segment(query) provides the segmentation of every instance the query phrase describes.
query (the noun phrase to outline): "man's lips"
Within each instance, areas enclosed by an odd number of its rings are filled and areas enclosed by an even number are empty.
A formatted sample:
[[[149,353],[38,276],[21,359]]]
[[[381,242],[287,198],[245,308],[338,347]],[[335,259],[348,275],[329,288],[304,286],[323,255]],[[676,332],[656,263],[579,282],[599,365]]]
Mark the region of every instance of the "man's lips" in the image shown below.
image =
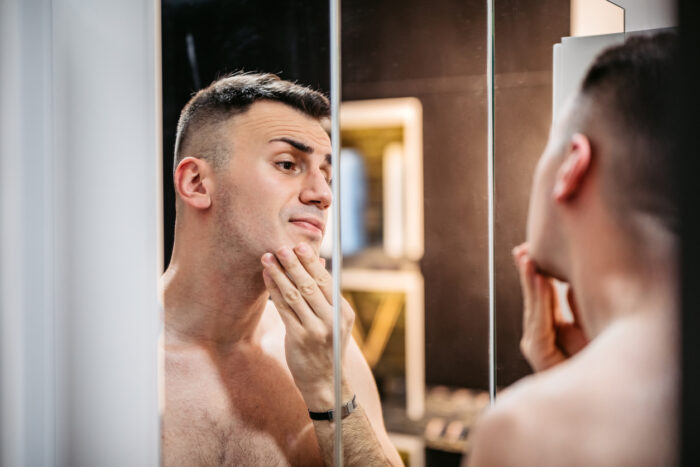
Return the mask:
[[[290,219],[290,223],[291,222],[298,226],[306,229],[312,231],[323,234],[325,229],[325,224],[321,221],[315,218],[296,218]]]

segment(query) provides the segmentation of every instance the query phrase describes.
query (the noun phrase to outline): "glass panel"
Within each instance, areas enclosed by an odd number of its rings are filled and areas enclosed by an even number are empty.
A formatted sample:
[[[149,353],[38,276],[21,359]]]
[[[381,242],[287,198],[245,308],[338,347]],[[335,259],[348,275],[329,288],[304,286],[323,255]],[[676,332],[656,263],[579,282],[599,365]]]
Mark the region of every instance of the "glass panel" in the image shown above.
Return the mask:
[[[535,166],[546,145],[552,120],[561,108],[566,98],[574,92],[593,58],[605,47],[622,41],[625,15],[621,8],[607,1],[553,0],[530,2],[519,0],[496,0],[495,5],[495,133],[495,255],[497,371],[497,386],[500,390],[532,372],[519,347],[522,332],[523,306],[518,275],[511,253],[512,248],[525,241],[529,199]],[[564,315],[571,317],[565,298],[566,290],[565,284],[558,284],[557,288]]]
[[[530,373],[530,368],[520,352],[519,344],[522,333],[522,304],[519,279],[511,254],[512,248],[524,241],[529,196],[534,168],[547,141],[552,115],[552,49],[570,30],[570,0],[549,0],[537,2],[518,0],[495,0],[495,144],[494,149],[495,171],[495,285],[497,361],[496,386],[500,389]]]
[[[276,0],[262,4],[247,1],[201,0],[188,1],[162,0],[163,121],[163,184],[165,229],[164,238],[166,268],[171,255],[175,214],[175,197],[172,181],[173,156],[177,123],[182,108],[194,92],[227,73],[239,71],[255,71],[276,73],[283,79],[298,82],[328,94],[330,87],[328,1],[292,1]],[[276,12],[272,18],[270,11]]]
[[[178,172],[172,173],[179,114],[193,94],[228,73],[240,71],[276,73],[280,78],[329,94],[329,9],[327,1],[162,0],[163,148],[165,273],[163,277],[165,318],[164,358],[163,463],[167,465],[321,465],[323,453],[309,411],[331,410],[334,401],[308,398],[309,388],[320,381],[331,391],[333,383],[331,349],[319,345],[312,357],[299,364],[300,334],[322,325],[319,310],[302,309],[306,302],[298,301],[299,308],[277,306],[295,295],[279,292],[270,303],[262,272],[266,252],[275,254],[278,264],[286,265],[280,247],[296,247],[303,240],[318,253],[331,199],[328,127],[319,96],[298,89],[278,102],[260,101],[227,114],[224,106],[238,107],[247,95],[278,92],[264,87],[260,80],[245,88],[226,82],[226,91],[197,102],[178,148],[180,152]],[[300,286],[298,272],[278,266],[267,282]],[[321,277],[321,263],[316,257],[303,268]],[[178,186],[177,225],[173,178]],[[315,335],[319,341],[330,331],[329,325]],[[332,314],[329,305],[321,310],[329,319]],[[299,95],[306,96],[301,104],[293,104]]]
[[[408,465],[458,465],[466,445],[466,436],[477,414],[488,402],[488,320],[486,102],[486,4],[481,0],[428,3],[420,0],[383,2],[347,0],[342,3],[342,78],[341,133],[343,142],[341,200],[344,296],[357,312],[353,334],[371,369],[379,390],[385,423],[391,440]]]
[[[670,116],[675,106],[675,45],[667,30],[674,24],[674,2],[623,0],[495,0],[495,292],[498,390],[508,389],[505,405],[482,433],[510,432],[505,444],[520,453],[541,453],[544,445],[549,457],[535,462],[591,465],[603,462],[644,464],[653,455],[662,464],[674,464],[675,447],[676,365],[675,344],[677,225],[673,162],[676,149]],[[570,449],[583,435],[605,438],[605,453],[592,445],[584,449]],[[622,431],[615,423],[631,412],[647,413]],[[560,435],[574,425],[577,435],[551,442],[552,434]],[[544,440],[541,446],[517,441],[530,439],[524,428]],[[485,448],[478,447],[479,458],[498,464]],[[587,72],[601,52],[623,42],[597,60],[591,74]],[[513,385],[534,370],[542,372]],[[518,255],[521,278],[511,253]],[[527,297],[528,310],[524,312],[523,294]],[[650,361],[656,362],[655,370],[648,372]],[[512,430],[502,428],[510,421]]]

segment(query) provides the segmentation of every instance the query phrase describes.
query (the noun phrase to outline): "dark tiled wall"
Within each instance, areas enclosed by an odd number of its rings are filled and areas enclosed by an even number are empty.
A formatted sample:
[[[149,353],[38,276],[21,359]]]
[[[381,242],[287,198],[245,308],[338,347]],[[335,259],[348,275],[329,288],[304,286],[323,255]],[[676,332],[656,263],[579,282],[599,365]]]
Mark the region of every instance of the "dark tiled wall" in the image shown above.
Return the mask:
[[[510,252],[513,247],[525,240],[525,230],[530,189],[535,165],[546,144],[551,121],[552,89],[552,46],[569,33],[570,0],[495,0],[495,227],[497,382],[498,386],[506,386],[530,372],[529,367],[519,352],[519,340],[522,333],[522,301],[517,274]]]
[[[426,376],[428,383],[484,388],[488,387],[488,359],[487,193],[486,20],[486,2],[479,0],[456,0],[429,2],[419,0],[397,1],[347,0],[343,2],[343,98],[347,100],[413,96],[420,99],[423,106],[424,134],[425,254],[422,266],[425,279],[426,317]]]
[[[482,1],[392,1],[346,0],[343,4],[343,99],[416,96],[424,106],[425,257],[422,265],[426,287],[426,375],[428,383],[487,388],[488,382],[488,305],[486,151],[487,136],[486,67],[486,4]],[[504,386],[530,372],[517,347],[521,333],[521,300],[517,275],[510,258],[510,249],[525,239],[525,224],[532,171],[547,138],[551,116],[552,45],[569,32],[569,0],[495,0],[496,51],[496,163],[496,285],[498,380]]]

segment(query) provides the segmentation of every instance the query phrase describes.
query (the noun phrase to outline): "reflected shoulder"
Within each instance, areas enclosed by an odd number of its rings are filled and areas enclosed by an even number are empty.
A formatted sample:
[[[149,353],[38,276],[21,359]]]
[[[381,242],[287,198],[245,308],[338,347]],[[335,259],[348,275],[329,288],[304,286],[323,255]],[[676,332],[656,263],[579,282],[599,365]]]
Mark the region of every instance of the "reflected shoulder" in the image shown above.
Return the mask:
[[[549,370],[526,377],[499,393],[495,405],[487,411],[477,424],[471,440],[471,453],[464,465],[471,467],[498,465],[503,466],[531,466],[560,465],[558,456],[564,454],[558,450],[568,439],[575,438],[576,427],[571,426],[570,420],[576,419],[582,406],[577,404],[570,404],[571,400],[582,396],[581,388],[585,386],[580,377],[580,362],[567,361]]]

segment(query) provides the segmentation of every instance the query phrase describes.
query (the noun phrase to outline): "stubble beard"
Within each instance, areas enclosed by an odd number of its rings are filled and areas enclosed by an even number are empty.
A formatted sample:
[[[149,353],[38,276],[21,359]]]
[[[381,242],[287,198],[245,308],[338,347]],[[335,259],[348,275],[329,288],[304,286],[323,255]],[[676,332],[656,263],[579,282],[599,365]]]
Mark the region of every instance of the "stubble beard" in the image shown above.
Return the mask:
[[[212,254],[222,271],[229,273],[239,273],[243,270],[261,270],[260,257],[263,253],[257,254],[258,246],[253,244],[245,233],[241,231],[241,223],[237,222],[233,207],[233,194],[230,187],[222,187],[216,199],[217,208],[215,216],[215,231]]]

